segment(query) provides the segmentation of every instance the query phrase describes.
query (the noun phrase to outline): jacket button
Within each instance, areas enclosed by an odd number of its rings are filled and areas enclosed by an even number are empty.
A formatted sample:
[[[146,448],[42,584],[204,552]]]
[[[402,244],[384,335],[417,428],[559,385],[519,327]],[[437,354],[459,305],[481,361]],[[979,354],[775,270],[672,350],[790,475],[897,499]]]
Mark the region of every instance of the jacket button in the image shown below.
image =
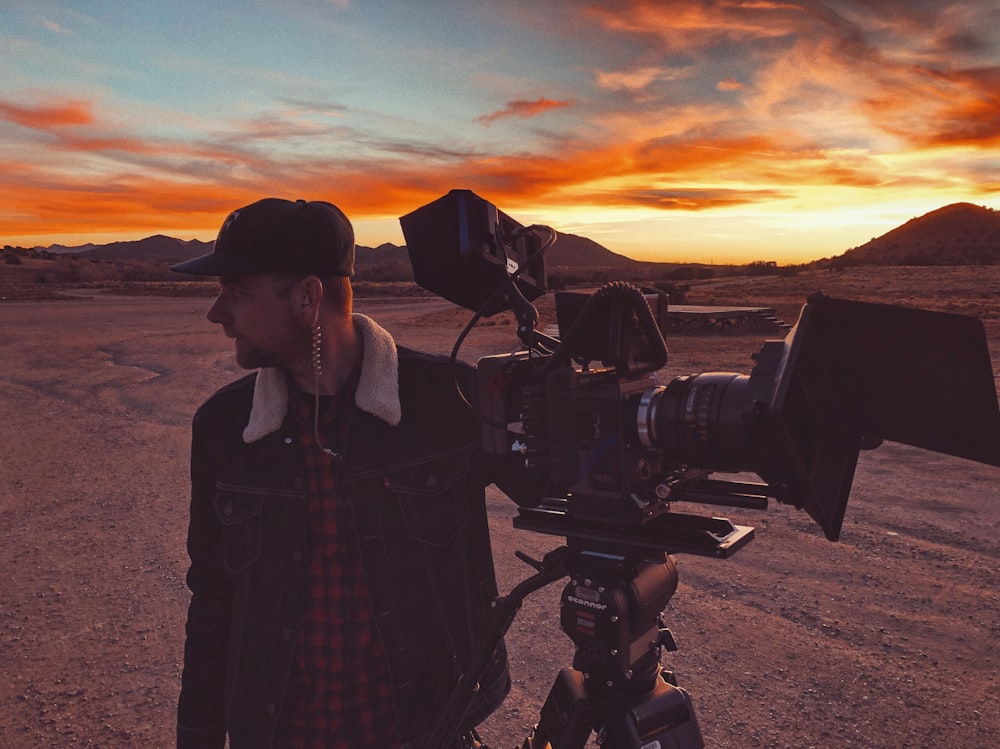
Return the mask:
[[[285,437],[284,441],[286,445],[291,445],[293,441],[292,437]]]

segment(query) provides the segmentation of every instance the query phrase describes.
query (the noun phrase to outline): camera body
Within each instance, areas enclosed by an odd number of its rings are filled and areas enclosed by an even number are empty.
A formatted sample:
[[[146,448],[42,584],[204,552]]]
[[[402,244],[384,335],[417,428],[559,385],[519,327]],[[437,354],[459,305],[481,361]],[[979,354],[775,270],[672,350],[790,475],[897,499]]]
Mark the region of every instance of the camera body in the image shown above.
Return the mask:
[[[478,363],[477,383],[483,423],[483,446],[488,453],[500,456],[514,452],[522,454],[524,470],[543,474],[549,495],[574,498],[572,513],[584,518],[641,522],[657,481],[664,479],[665,454],[639,440],[635,418],[640,400],[659,386],[654,374],[631,378],[620,378],[613,369],[583,370],[564,366],[545,373],[539,372],[545,362],[526,353],[482,358]]]

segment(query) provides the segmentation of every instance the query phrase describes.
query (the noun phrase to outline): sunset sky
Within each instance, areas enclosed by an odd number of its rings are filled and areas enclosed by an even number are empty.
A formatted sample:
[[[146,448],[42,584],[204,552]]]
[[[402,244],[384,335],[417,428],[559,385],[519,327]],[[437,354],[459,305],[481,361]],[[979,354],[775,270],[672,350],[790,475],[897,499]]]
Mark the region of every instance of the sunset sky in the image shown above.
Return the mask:
[[[353,217],[358,244],[403,243],[397,217],[455,188],[470,188],[518,220],[590,237],[614,251],[640,259],[708,262],[803,261],[839,254],[924,213],[960,200],[1000,209],[1000,4],[995,0],[616,2],[545,0],[494,2],[321,0],[255,2],[192,0],[61,2],[0,0],[0,243],[27,246],[139,239],[156,233],[211,241],[229,210],[266,196],[332,200]]]

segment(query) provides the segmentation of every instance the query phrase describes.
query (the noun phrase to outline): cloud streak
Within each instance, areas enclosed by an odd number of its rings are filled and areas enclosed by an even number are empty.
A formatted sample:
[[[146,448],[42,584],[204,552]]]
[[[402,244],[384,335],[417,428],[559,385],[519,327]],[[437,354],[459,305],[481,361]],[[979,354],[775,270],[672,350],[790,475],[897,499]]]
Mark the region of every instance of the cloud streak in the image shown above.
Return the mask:
[[[45,130],[69,126],[91,124],[94,120],[91,103],[77,100],[67,100],[20,105],[7,101],[0,101],[0,119],[34,130]]]
[[[566,101],[560,101],[544,98],[540,98],[533,101],[518,100],[509,102],[504,108],[482,116],[477,119],[480,123],[488,125],[498,120],[509,118],[529,119],[559,108],[571,106],[572,102]]]

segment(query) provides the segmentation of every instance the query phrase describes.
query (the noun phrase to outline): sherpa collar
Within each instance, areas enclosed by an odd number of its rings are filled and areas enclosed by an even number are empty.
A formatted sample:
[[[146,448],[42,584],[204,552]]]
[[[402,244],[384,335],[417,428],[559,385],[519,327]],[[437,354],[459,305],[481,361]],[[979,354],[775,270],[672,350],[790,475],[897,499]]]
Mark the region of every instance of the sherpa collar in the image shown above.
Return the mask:
[[[401,420],[398,377],[398,356],[394,340],[388,332],[367,316],[355,313],[352,320],[362,336],[364,344],[360,378],[355,397],[356,406],[395,427]],[[243,435],[244,443],[252,443],[278,430],[284,421],[288,406],[288,388],[285,373],[277,368],[261,368],[255,382],[251,412]]]

